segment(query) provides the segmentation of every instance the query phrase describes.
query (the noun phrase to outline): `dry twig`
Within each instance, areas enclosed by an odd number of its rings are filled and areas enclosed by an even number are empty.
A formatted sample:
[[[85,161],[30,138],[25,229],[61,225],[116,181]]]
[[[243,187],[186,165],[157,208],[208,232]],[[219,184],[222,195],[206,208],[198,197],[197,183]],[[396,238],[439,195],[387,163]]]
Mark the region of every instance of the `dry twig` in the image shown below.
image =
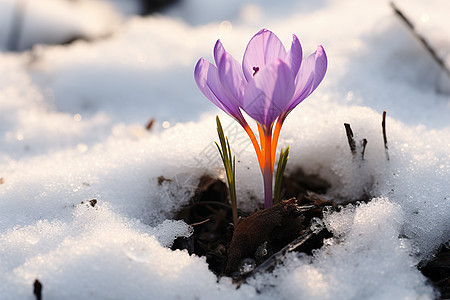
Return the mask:
[[[395,13],[408,27],[411,31],[415,37],[425,48],[431,56],[441,68],[449,77],[450,75],[450,71],[448,67],[446,66],[444,61],[438,56],[436,52],[433,48],[427,41],[424,37],[417,32],[413,24],[405,15],[394,3],[395,2],[391,2],[390,4]]]
[[[42,285],[38,279],[36,279],[33,285],[33,293],[36,297],[36,300],[41,300],[42,298],[42,290],[43,286]]]
[[[344,123],[345,128],[347,137],[351,152],[354,156],[356,153],[356,144],[354,138],[354,137],[350,124],[346,123]]]
[[[389,160],[388,148],[387,144],[386,127],[386,111],[383,111],[382,120],[382,129],[384,144],[385,149],[386,159]]]
[[[146,130],[149,131],[150,131],[154,124],[155,120],[153,117],[147,124],[146,126]]]
[[[233,278],[233,280],[238,286],[246,282],[247,278],[260,274],[268,272],[274,269],[276,265],[282,262],[283,258],[286,254],[294,251],[303,244],[309,239],[310,239],[313,233],[309,228],[304,233],[287,245],[279,251],[275,253],[269,258],[264,262],[252,270],[251,272],[243,274],[238,277]]]

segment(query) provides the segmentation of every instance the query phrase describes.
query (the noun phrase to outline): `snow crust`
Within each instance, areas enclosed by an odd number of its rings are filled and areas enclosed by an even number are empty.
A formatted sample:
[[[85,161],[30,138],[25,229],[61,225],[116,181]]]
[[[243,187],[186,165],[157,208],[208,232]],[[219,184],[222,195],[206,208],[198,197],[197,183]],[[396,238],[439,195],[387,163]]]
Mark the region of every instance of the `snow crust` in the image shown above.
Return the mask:
[[[313,259],[306,256],[291,255],[286,259],[285,266],[279,268],[274,272],[278,277],[280,283],[275,290],[270,288],[266,291],[276,297],[277,293],[283,293],[285,298],[318,299],[429,299],[433,292],[431,287],[422,285],[423,278],[415,269],[415,261],[410,255],[412,249],[408,239],[399,238],[398,234],[405,219],[400,206],[392,203],[386,198],[375,198],[369,203],[356,206],[348,205],[338,213],[331,213],[326,216],[325,221],[327,228],[331,230],[335,237],[325,241],[325,246],[316,252]],[[265,277],[255,279],[255,283],[260,285],[259,289],[266,290],[265,282]],[[395,283],[390,285],[382,284],[388,277]]]
[[[92,14],[98,13],[103,28],[81,27],[82,10],[66,11],[69,2],[47,11],[45,19],[61,26],[42,24],[43,37],[69,36],[73,27],[93,38],[111,30],[111,36],[89,42],[79,41],[67,46],[35,45],[32,50],[21,53],[0,53],[0,252],[0,299],[32,299],[32,283],[37,278],[43,283],[44,299],[174,299],[183,297],[189,299],[434,299],[437,294],[416,267],[430,260],[439,248],[450,240],[450,96],[438,90],[438,85],[449,84],[438,67],[393,13],[388,2],[324,1],[307,4],[300,1],[287,1],[276,5],[271,2],[233,1],[219,9],[204,1],[184,1],[164,14],[146,17],[129,17],[130,8],[100,0],[79,2]],[[218,279],[209,271],[205,259],[168,249],[176,237],[190,235],[193,228],[182,222],[173,220],[176,211],[190,200],[201,176],[206,173],[220,178],[224,176],[216,148],[215,115],[219,114],[236,158],[238,199],[240,209],[252,210],[262,205],[262,181],[254,151],[240,127],[205,99],[197,89],[193,79],[193,66],[200,56],[212,61],[212,48],[218,37],[227,49],[239,60],[249,39],[262,27],[270,28],[289,46],[292,32],[298,35],[307,55],[322,43],[329,58],[328,73],[316,92],[289,115],[282,130],[279,148],[290,145],[289,172],[300,166],[309,174],[318,174],[333,185],[327,196],[338,200],[343,206],[326,214],[324,225],[336,235],[312,256],[290,255],[273,273],[260,275],[237,289],[228,278]],[[364,161],[350,153],[343,123],[350,123],[357,141],[367,138]],[[381,112],[387,110],[388,161],[385,153],[381,128]],[[12,1],[3,0],[1,12],[3,22],[10,18]],[[30,10],[30,20],[39,20],[42,9]],[[408,7],[411,12],[420,9],[420,1],[412,1]],[[366,204],[347,204],[367,196],[372,200]],[[449,43],[448,36],[435,29],[435,35]],[[437,4],[428,6],[427,14],[440,10]],[[144,127],[153,117],[156,122],[149,132]],[[450,28],[449,20],[436,23],[441,28]],[[43,42],[61,41],[57,39],[38,39]],[[37,41],[27,37],[23,45]],[[88,203],[97,198],[95,208]],[[71,18],[60,17],[72,12]]]

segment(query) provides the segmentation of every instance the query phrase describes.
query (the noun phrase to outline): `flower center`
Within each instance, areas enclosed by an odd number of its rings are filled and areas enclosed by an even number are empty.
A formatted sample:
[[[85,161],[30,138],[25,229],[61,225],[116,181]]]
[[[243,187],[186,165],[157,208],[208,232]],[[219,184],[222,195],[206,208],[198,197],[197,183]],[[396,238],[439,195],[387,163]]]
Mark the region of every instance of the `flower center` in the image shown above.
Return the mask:
[[[259,67],[254,66],[253,69],[254,73],[253,74],[254,77],[255,75],[259,70]]]

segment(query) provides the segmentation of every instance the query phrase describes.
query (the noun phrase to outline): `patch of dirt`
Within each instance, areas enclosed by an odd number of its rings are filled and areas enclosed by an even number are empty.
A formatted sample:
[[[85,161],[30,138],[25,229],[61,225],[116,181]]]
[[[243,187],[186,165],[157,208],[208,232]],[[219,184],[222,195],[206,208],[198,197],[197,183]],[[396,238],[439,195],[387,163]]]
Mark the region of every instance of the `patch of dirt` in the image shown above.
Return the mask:
[[[237,278],[249,272],[245,270],[248,266],[252,269],[263,263],[309,229],[312,218],[322,218],[322,207],[329,205],[336,206],[332,201],[326,200],[320,195],[326,192],[330,185],[325,181],[314,175],[307,175],[300,169],[283,179],[282,195],[284,199],[291,198],[269,208],[251,213],[239,211],[240,219],[235,229],[232,223],[232,210],[228,198],[228,188],[224,182],[207,176],[202,177],[196,192],[189,205],[183,208],[177,215],[177,219],[181,219],[194,226],[194,233],[188,238],[179,238],[174,242],[173,249],[185,249],[191,254],[205,256],[210,269],[218,276],[232,276]],[[314,249],[320,248],[323,244],[322,239],[332,237],[326,229],[311,235],[296,247],[296,251],[300,251],[310,255]]]
[[[202,177],[196,192],[189,205],[183,208],[177,215],[177,219],[181,219],[194,226],[194,233],[188,238],[179,238],[174,242],[173,249],[185,249],[191,254],[205,256],[210,269],[218,276],[231,276],[238,285],[245,282],[246,278],[258,272],[266,272],[272,270],[288,251],[298,251],[312,256],[312,250],[322,248],[324,239],[332,237],[331,233],[325,229],[313,230],[311,224],[313,218],[323,219],[322,209],[326,206],[337,207],[336,203],[332,200],[327,199],[323,196],[331,186],[328,182],[315,175],[308,175],[300,168],[283,178],[282,198],[286,200],[279,204],[264,210],[258,210],[252,213],[248,212],[238,211],[240,219],[236,227],[233,226],[232,211],[228,198],[228,190],[225,182],[206,176]],[[419,269],[441,294],[440,299],[450,299],[450,249],[443,246],[434,260]],[[168,179],[160,178],[161,183]]]
[[[441,295],[440,294],[440,299],[450,299],[450,249],[442,245],[441,249],[434,260],[428,263],[420,269],[424,276],[426,276],[439,291]]]

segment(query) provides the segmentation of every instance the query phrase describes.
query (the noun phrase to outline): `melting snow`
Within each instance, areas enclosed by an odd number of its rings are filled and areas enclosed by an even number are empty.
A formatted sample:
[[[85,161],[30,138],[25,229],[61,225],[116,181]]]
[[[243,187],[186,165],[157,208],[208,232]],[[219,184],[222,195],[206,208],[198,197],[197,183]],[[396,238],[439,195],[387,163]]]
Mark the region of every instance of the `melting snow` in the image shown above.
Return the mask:
[[[294,298],[317,299],[433,299],[437,294],[417,269],[417,265],[431,259],[439,247],[450,240],[450,96],[437,92],[439,84],[450,85],[450,81],[391,10],[388,2],[324,1],[311,4],[291,0],[278,4],[234,1],[222,7],[212,7],[204,1],[184,1],[161,15],[134,18],[118,9],[123,5],[99,1],[79,1],[79,10],[67,11],[68,2],[43,15],[45,9],[27,7],[28,21],[45,19],[38,33],[24,32],[22,46],[70,37],[74,29],[90,38],[113,34],[90,42],[79,41],[66,46],[38,45],[23,53],[0,52],[0,101],[0,299],[23,299],[32,297],[32,284],[37,277],[43,284],[44,299],[157,299],[253,299]],[[216,138],[214,117],[219,113],[237,160],[238,201],[241,208],[251,210],[257,207],[262,196],[262,181],[255,156],[241,129],[228,117],[222,114],[197,91],[192,74],[195,61],[202,56],[210,60],[215,41],[218,37],[235,57],[241,56],[249,38],[262,27],[271,28],[287,45],[293,32],[299,36],[305,53],[313,52],[317,44],[323,44],[329,58],[329,70],[319,89],[289,116],[282,131],[279,148],[291,145],[287,172],[300,165],[307,173],[318,174],[334,185],[329,194],[343,204],[339,211],[326,213],[323,224],[335,235],[311,256],[292,254],[273,273],[260,275],[237,290],[228,278],[217,279],[208,269],[205,259],[168,249],[176,237],[189,235],[193,229],[181,221],[173,221],[174,214],[192,195],[200,176],[206,173],[219,177],[224,175],[213,142]],[[348,148],[343,123],[350,123],[357,141],[366,138],[368,142],[364,161],[355,161]],[[381,112],[387,110],[387,133],[390,161],[386,160],[381,129]],[[3,24],[10,23],[13,1],[2,0],[0,4]],[[428,7],[428,24],[449,29],[449,20],[436,22],[431,16],[441,8],[437,5]],[[1,48],[7,49],[7,26],[0,26]],[[368,204],[345,204],[368,194],[372,199]],[[421,7],[419,1],[413,1],[407,9],[413,17]],[[153,117],[156,121],[154,128],[146,132],[145,125]],[[449,36],[435,30],[432,39],[440,38]],[[159,175],[172,180],[158,185]],[[93,207],[85,202],[95,198],[99,202]],[[91,21],[81,22],[88,11]]]

